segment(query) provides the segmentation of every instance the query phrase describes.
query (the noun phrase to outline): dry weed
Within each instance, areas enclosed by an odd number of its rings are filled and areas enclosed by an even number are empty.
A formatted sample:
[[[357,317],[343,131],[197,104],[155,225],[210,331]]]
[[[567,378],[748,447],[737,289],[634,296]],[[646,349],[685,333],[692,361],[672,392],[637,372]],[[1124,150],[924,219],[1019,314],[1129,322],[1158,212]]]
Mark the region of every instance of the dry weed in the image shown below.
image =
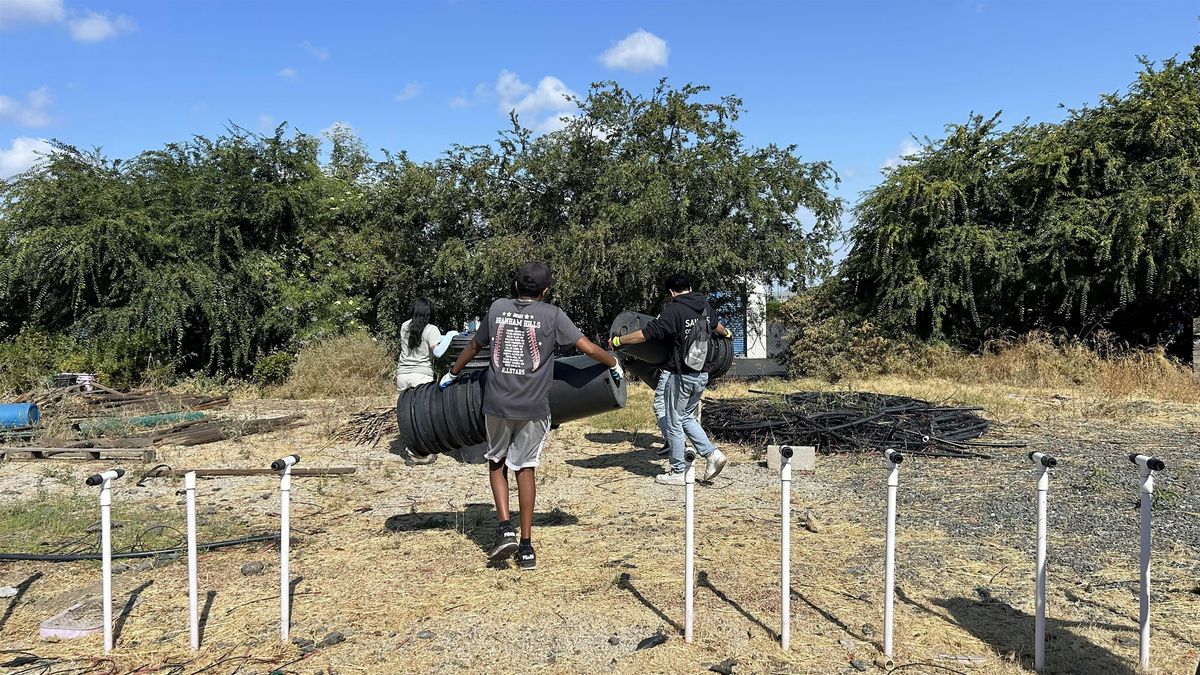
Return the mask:
[[[356,332],[310,344],[299,352],[290,379],[273,392],[274,396],[296,399],[387,395],[394,392],[394,362],[385,346],[365,332]]]

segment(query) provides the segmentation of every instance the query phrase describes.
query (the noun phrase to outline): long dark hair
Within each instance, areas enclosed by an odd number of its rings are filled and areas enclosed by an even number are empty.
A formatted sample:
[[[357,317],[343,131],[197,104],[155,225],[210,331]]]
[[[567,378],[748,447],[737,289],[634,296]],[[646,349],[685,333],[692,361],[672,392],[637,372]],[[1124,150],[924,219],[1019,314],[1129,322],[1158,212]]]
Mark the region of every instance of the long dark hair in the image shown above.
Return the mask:
[[[433,307],[431,302],[426,298],[421,297],[414,300],[412,307],[412,314],[408,332],[407,341],[408,350],[412,351],[416,350],[420,343],[422,333],[427,325],[432,321],[433,315]]]

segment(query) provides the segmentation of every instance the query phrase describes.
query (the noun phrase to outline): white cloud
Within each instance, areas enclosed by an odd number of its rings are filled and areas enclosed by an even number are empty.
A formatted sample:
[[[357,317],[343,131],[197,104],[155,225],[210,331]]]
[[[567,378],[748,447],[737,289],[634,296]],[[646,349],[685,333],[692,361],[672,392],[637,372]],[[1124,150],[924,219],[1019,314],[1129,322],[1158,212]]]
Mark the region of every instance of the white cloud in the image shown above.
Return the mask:
[[[666,41],[647,31],[639,29],[613,45],[599,57],[607,68],[639,72],[667,65],[669,50]]]
[[[45,138],[18,137],[13,139],[8,149],[0,148],[0,178],[6,178],[22,172],[30,168],[41,159],[40,155],[51,152],[53,148]]]
[[[567,110],[575,107],[570,97],[577,96],[559,78],[552,76],[545,76],[539,82],[536,88],[532,88],[512,72],[506,70],[501,72],[496,85],[496,92],[499,97],[500,112],[507,114],[511,109],[520,114],[535,114],[545,111]]]
[[[901,143],[897,154],[885,161],[881,167],[881,170],[892,170],[908,162],[906,157],[920,152],[921,148],[912,138],[906,138]]]
[[[398,94],[394,97],[396,101],[401,102],[407,101],[414,98],[420,94],[424,87],[422,83],[414,81],[410,81],[405,86],[402,92]]]
[[[24,103],[7,96],[0,95],[0,122],[10,123],[26,127],[40,127],[47,126],[51,121],[48,110],[52,100],[48,86],[43,86],[26,94]]]
[[[278,126],[275,119],[270,114],[263,113],[258,116],[258,128],[261,133],[273,133]]]
[[[537,134],[545,134],[564,129],[571,121],[578,116],[570,114],[559,114],[548,117],[535,125],[533,129]]]
[[[529,85],[525,84],[515,73],[507,70],[502,70],[498,78],[494,88],[500,99],[500,108],[502,113],[507,113],[512,107],[512,102],[527,93],[530,89]]]
[[[317,46],[306,40],[301,45],[306,51],[319,60],[323,61],[328,59],[329,55],[328,49]]]
[[[502,70],[494,86],[494,91],[499,100],[498,107],[500,114],[507,115],[514,110],[522,119],[522,123],[538,133],[546,133],[563,128],[566,123],[563,118],[568,118],[578,109],[573,99],[578,96],[558,78],[553,76],[544,76],[534,88],[521,80],[517,74],[507,70]]]
[[[470,107],[471,103],[467,97],[463,95],[457,95],[449,100],[448,104],[451,108],[458,109],[464,109]]]
[[[0,29],[6,29],[18,24],[25,23],[37,24],[58,23],[65,19],[65,13],[62,0],[0,0]]]
[[[321,131],[322,136],[329,138],[332,138],[339,134],[345,133],[354,134],[354,128],[348,123],[336,121]]]
[[[133,19],[125,15],[120,15],[114,18],[89,10],[68,20],[67,25],[72,36],[76,41],[89,43],[102,41],[113,38],[121,34],[135,31],[137,27]]]
[[[291,66],[287,66],[278,71],[277,75],[285,79],[291,79],[295,78],[298,74],[298,70]]]

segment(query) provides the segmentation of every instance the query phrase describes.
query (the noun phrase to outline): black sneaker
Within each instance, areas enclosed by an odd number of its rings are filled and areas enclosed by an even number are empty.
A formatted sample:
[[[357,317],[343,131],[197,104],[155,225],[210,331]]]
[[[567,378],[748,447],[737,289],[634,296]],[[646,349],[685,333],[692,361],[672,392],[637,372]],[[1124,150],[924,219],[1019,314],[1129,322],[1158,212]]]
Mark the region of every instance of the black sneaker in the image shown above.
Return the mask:
[[[517,553],[517,561],[520,568],[526,571],[532,571],[536,570],[536,555],[532,545],[528,547],[519,549]]]
[[[490,560],[497,560],[505,558],[512,554],[518,547],[518,540],[516,532],[511,528],[502,528],[498,529],[498,541],[491,551],[488,556]]]

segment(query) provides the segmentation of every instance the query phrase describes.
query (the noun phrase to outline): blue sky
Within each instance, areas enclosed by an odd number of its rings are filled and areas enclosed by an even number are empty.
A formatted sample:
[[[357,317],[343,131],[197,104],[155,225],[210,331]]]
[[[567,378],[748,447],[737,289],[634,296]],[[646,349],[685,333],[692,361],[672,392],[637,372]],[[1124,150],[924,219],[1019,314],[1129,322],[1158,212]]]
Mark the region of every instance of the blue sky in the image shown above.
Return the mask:
[[[563,91],[584,92],[592,81],[614,79],[638,91],[649,91],[660,78],[711,85],[714,94],[737,94],[748,108],[739,124],[750,144],[796,144],[804,158],[830,160],[844,179],[838,192],[851,202],[880,179],[880,168],[900,155],[910,135],[938,135],[946,123],[1002,109],[1005,121],[1062,119],[1059,103],[1076,107],[1129,84],[1138,69],[1136,54],[1158,59],[1187,54],[1200,37],[1200,6],[1195,1],[1019,2],[960,0],[917,2],[481,2],[466,0],[421,3],[212,1],[0,0],[0,176],[27,166],[42,139],[54,138],[121,157],[197,134],[217,134],[229,120],[259,132],[284,121],[314,134],[337,122],[350,125],[372,149],[406,150],[416,160],[432,159],[451,144],[489,142],[505,123],[504,108],[518,107],[532,126],[553,127]]]

